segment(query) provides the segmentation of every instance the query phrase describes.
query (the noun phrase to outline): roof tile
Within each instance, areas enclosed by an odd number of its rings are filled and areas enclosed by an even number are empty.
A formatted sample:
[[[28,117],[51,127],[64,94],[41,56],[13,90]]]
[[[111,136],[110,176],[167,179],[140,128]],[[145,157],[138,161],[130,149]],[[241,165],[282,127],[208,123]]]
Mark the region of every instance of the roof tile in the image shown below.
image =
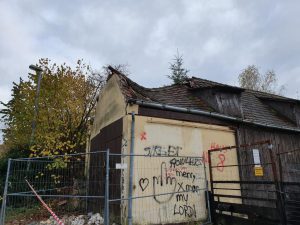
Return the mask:
[[[174,106],[209,111],[214,111],[213,107],[210,106],[208,100],[197,97],[192,93],[195,89],[218,88],[240,93],[241,107],[243,114],[243,119],[250,122],[256,122],[268,125],[273,125],[281,127],[288,127],[293,128],[298,127],[293,122],[285,118],[280,115],[261,100],[261,98],[265,98],[284,101],[296,101],[296,100],[287,98],[280,96],[241,88],[194,77],[188,79],[183,84],[166,86],[157,88],[146,88],[137,84],[127,77],[119,73],[120,84],[123,94],[127,100],[132,99],[171,105]]]

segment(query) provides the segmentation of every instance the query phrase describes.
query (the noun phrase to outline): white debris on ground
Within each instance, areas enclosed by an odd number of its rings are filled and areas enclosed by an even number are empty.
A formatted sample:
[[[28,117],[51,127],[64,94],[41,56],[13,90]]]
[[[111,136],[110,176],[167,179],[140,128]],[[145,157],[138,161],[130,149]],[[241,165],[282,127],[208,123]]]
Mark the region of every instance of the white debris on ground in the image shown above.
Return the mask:
[[[87,224],[90,225],[94,225],[92,224],[99,225],[104,223],[104,219],[101,217],[99,213],[95,213],[97,214],[92,215],[89,220]]]
[[[90,213],[86,216],[87,215],[83,215],[73,216],[75,215],[64,216],[61,218],[62,222],[66,225],[102,225],[104,224],[104,220],[99,213],[94,214]],[[28,225],[57,225],[57,223],[53,217],[52,216],[48,219],[43,221],[37,222],[33,222]]]

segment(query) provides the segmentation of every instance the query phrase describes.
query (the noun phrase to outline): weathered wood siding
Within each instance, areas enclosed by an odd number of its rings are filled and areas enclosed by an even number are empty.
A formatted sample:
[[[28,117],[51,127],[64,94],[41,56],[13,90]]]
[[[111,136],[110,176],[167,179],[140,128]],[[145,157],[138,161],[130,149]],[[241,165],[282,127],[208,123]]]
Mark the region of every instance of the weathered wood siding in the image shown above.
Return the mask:
[[[205,99],[209,104],[212,107],[218,112],[227,115],[239,117],[242,117],[241,102],[240,97],[240,93],[238,93],[226,92],[213,89],[203,89],[205,90],[200,90],[196,92],[194,94],[202,99]]]
[[[90,152],[101,151],[105,151],[109,149],[111,153],[121,153],[122,138],[123,126],[123,120],[122,118],[101,129],[99,133],[91,140],[91,145]],[[106,155],[101,153],[102,154],[92,154],[90,158],[89,176],[90,180],[89,187],[89,194],[95,196],[104,196],[105,192],[105,165]],[[120,170],[110,170],[110,198],[120,198]],[[104,208],[104,199],[97,200],[92,200],[89,205],[90,209],[95,212],[99,211]],[[115,215],[120,215],[120,204],[119,203],[115,204],[110,204],[111,212]],[[111,157],[110,164],[110,168],[114,168],[114,164],[121,162],[120,156]],[[97,170],[93,169],[97,167]]]
[[[299,122],[300,116],[299,111],[299,107],[294,104],[295,103],[278,101],[267,100],[263,100],[264,104],[265,103],[278,113],[277,113],[282,119],[291,121],[299,126],[300,120]]]
[[[278,162],[277,153],[285,152],[290,151],[296,149],[300,147],[300,133],[282,131],[273,129],[266,129],[258,127],[253,127],[244,125],[240,125],[238,129],[238,142],[241,144],[252,143],[263,140],[270,140],[273,146],[272,154],[274,158],[274,162],[276,166],[276,174],[274,174],[272,170],[271,165],[263,165],[264,173],[264,177],[258,177],[254,176],[254,167],[250,166],[241,167],[240,173],[241,177],[241,180],[262,181],[274,181],[274,175],[280,180],[279,166]],[[239,156],[240,164],[242,165],[254,163],[252,153],[252,149],[255,148],[259,149],[262,163],[271,163],[270,154],[267,145],[258,145],[247,149],[247,153],[240,152]],[[274,185],[243,185],[243,189],[263,190],[261,191],[245,191],[242,193],[246,196],[258,197],[263,198],[267,197],[272,198],[276,198]],[[268,203],[259,201],[248,201],[248,200],[243,203],[254,205],[275,207],[275,204]],[[287,176],[284,181],[299,181],[299,175],[291,173],[292,174],[284,174]],[[287,165],[282,165],[284,171],[289,166]]]
[[[239,135],[239,142],[240,144],[247,143],[252,143],[258,141],[265,140],[269,140],[272,142],[274,149],[274,154],[276,154],[280,152],[290,151],[292,150],[300,147],[300,133],[285,131],[284,131],[277,129],[272,129],[257,127],[255,127],[247,125],[240,125],[238,129]]]

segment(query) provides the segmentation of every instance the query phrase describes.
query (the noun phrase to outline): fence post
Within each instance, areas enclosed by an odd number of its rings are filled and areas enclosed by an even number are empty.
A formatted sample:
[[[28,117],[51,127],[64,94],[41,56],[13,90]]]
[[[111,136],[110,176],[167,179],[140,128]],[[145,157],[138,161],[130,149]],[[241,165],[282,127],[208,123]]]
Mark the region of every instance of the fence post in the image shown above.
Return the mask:
[[[107,149],[106,156],[106,172],[105,189],[105,208],[104,212],[105,210],[104,221],[105,225],[109,225],[109,172],[110,168],[109,167],[109,160],[110,162],[109,157],[110,151],[111,150]]]
[[[130,150],[130,169],[129,174],[130,172],[129,179],[129,188],[128,205],[128,225],[132,225],[132,201],[133,185],[133,181],[134,157],[133,158],[134,150],[134,143],[135,137],[134,139],[135,133],[135,114],[136,113],[132,112],[131,133],[131,137]]]
[[[286,207],[285,198],[285,188],[283,182],[282,166],[281,155],[282,154],[278,153],[277,156],[279,171],[279,188],[281,200],[281,202],[283,210],[284,220],[285,218],[284,222],[287,223]]]
[[[280,215],[280,220],[281,224],[285,225],[286,223],[284,208],[283,209],[284,205],[282,201],[281,193],[280,193],[281,191],[278,179],[276,163],[274,159],[272,151],[273,149],[273,145],[270,143],[268,143],[269,156],[270,156],[272,168],[274,182],[275,184],[276,193],[276,197],[277,201],[276,202],[276,206]]]
[[[215,221],[215,210],[214,189],[213,176],[212,165],[213,167],[212,162],[212,160],[211,155],[213,151],[208,150],[208,159],[209,173],[211,194],[210,201],[211,201],[210,204],[211,220]]]
[[[207,176],[206,171],[206,167],[205,162],[203,159],[204,169],[205,182],[206,186],[206,195],[207,203],[208,213],[208,217],[209,221],[207,222],[211,223],[212,222],[211,217],[211,211],[210,202],[209,191]]]
[[[8,161],[7,172],[6,177],[4,190],[3,195],[2,205],[1,209],[0,218],[0,225],[4,225],[5,221],[6,202],[7,198],[8,184],[9,177],[11,164],[11,160],[9,157]]]

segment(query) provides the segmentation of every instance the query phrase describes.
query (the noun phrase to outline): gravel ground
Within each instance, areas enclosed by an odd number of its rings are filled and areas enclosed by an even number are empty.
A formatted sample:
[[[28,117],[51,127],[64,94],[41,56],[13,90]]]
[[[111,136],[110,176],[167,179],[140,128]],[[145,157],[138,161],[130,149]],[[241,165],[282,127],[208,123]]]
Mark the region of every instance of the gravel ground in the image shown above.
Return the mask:
[[[99,213],[95,213],[97,214],[82,215],[74,216],[73,215],[69,216],[64,216],[60,219],[64,222],[65,225],[102,225],[104,224],[104,220]],[[57,225],[57,223],[52,216],[48,219],[43,221],[32,222],[28,224],[30,225]]]

